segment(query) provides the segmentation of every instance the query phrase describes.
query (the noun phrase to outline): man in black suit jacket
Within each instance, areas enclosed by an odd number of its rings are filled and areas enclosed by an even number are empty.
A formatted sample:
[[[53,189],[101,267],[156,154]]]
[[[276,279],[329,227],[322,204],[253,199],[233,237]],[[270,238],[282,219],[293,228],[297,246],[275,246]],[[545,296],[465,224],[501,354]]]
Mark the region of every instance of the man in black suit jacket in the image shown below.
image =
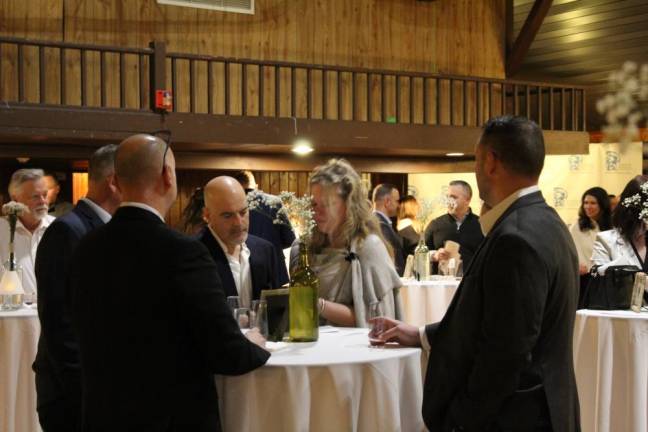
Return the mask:
[[[246,196],[243,188],[233,177],[221,176],[211,180],[204,188],[205,200],[204,214],[208,224],[200,233],[199,238],[210,252],[217,266],[226,296],[239,296],[243,307],[249,307],[252,299],[259,299],[261,290],[281,287],[277,272],[278,265],[274,249],[271,243],[261,238],[248,234],[249,214]]]
[[[80,429],[81,411],[81,389],[78,344],[70,322],[70,312],[66,305],[69,270],[72,263],[72,256],[81,239],[89,232],[107,222],[120,204],[120,195],[114,181],[114,157],[117,145],[107,145],[97,150],[89,160],[88,194],[79,201],[72,211],[56,219],[45,232],[38,246],[35,265],[35,271],[38,287],[38,306],[41,331],[36,358],[33,367],[36,375],[37,403],[40,424],[45,432],[58,431],[76,431]]]
[[[394,229],[390,218],[397,216],[400,195],[398,190],[393,184],[380,184],[374,188],[372,197],[374,212],[380,224],[381,231],[383,236],[390,244],[394,255],[393,258],[396,269],[399,276],[403,275],[405,264],[405,258],[403,255],[403,246],[402,239]]]
[[[548,206],[536,184],[544,161],[544,144],[541,131],[536,124],[524,118],[506,116],[491,120],[486,124],[476,151],[476,175],[480,193],[488,211],[480,218],[486,236],[465,275],[442,321],[420,329],[384,318],[385,332],[371,337],[383,340],[395,340],[407,345],[423,345],[430,353],[424,391],[423,416],[429,431],[580,431],[579,408],[573,365],[572,338],[578,292],[578,262],[574,244],[564,224],[553,209]]]
[[[116,180],[124,200],[110,222],[88,234],[78,246],[72,271],[73,321],[79,337],[83,393],[82,431],[220,431],[217,394],[213,374],[243,374],[261,366],[268,360],[269,353],[259,346],[265,342],[257,331],[242,334],[226,302],[216,267],[207,250],[200,242],[167,227],[163,218],[177,196],[174,154],[161,139],[148,135],[135,135],[123,141],[118,148],[115,161]]]

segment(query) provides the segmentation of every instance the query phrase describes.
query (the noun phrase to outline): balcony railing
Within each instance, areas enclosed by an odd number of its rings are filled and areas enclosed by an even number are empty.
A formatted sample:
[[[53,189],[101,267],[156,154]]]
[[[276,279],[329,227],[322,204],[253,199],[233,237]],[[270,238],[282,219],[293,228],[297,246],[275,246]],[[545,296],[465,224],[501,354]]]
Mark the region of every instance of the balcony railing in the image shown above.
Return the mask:
[[[167,53],[164,43],[152,42],[149,48],[130,48],[61,42],[39,41],[2,37],[0,41],[0,100],[15,103],[71,106],[154,111],[155,90],[172,89],[174,100],[173,111],[238,116],[283,117],[346,121],[378,122],[431,125],[479,126],[494,115],[515,114],[531,118],[544,129],[579,131],[586,129],[586,89],[582,87],[530,82],[334,66],[231,58],[181,53]]]

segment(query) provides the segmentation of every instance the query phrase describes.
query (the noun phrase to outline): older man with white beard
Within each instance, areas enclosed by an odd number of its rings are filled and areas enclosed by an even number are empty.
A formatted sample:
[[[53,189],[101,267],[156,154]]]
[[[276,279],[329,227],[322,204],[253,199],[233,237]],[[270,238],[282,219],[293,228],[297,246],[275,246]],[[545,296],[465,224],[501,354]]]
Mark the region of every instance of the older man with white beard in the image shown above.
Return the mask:
[[[37,285],[34,270],[34,265],[36,258],[37,247],[46,229],[55,218],[48,215],[47,187],[43,171],[39,169],[20,169],[12,174],[8,189],[11,200],[24,204],[30,210],[22,214],[17,220],[14,242],[15,255],[17,264],[22,268],[22,280],[25,293],[25,302],[36,301],[36,289]],[[9,224],[6,218],[0,218],[0,256],[4,264],[9,258],[9,245],[10,231]]]

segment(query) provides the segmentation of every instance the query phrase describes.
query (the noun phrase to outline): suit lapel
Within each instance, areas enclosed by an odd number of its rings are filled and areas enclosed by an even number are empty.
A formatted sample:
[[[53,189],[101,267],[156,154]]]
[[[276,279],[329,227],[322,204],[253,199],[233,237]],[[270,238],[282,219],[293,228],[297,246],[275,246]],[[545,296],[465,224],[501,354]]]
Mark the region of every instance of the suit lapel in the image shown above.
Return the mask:
[[[260,286],[263,281],[263,275],[264,263],[262,259],[257,252],[255,254],[255,249],[253,244],[250,240],[249,235],[247,241],[246,239],[246,244],[250,252],[249,261],[249,265],[251,278],[252,292],[252,298],[260,298]]]
[[[216,240],[207,227],[204,228],[199,237],[200,239],[206,246],[216,264],[226,296],[238,296],[234,279],[226,256],[220,245]]]

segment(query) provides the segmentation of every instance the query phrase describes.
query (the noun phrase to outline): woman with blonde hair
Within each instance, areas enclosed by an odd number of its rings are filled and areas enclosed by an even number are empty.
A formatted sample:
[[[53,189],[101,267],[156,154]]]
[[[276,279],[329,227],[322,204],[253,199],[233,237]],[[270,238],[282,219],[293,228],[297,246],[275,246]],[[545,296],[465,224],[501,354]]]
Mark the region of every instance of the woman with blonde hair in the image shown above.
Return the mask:
[[[400,201],[397,219],[397,227],[398,235],[403,239],[403,248],[404,256],[413,255],[416,247],[420,239],[420,227],[416,219],[420,206],[416,198],[412,195],[406,195]]]
[[[387,245],[382,237],[378,221],[373,214],[371,204],[367,199],[368,193],[360,177],[347,161],[340,159],[332,159],[326,164],[316,168],[310,179],[310,189],[313,201],[315,226],[310,247],[310,264],[320,279],[319,306],[321,320],[334,325],[368,327],[369,309],[371,304],[378,303],[377,313],[397,319],[402,318],[402,307],[398,292],[402,284],[396,271]],[[295,243],[291,255],[291,270],[298,264],[299,246]]]

